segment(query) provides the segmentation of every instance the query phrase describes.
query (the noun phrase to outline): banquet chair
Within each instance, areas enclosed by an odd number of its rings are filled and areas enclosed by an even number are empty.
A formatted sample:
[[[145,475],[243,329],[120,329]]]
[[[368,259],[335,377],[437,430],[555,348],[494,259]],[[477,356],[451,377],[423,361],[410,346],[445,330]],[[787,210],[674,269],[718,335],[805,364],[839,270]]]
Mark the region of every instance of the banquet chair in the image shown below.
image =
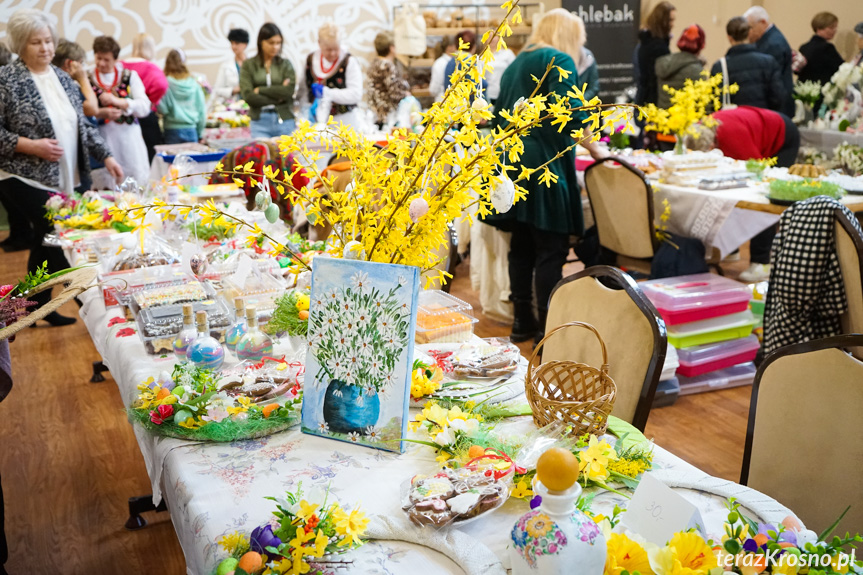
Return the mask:
[[[842,333],[846,334],[863,333],[863,238],[842,210],[834,210],[834,231],[837,255],[842,273],[848,308],[841,318],[842,328]],[[863,348],[855,348],[850,351],[859,359],[863,359]]]
[[[617,386],[617,395],[612,414],[643,431],[646,424],[666,355],[667,341],[665,325],[655,308],[630,276],[617,268],[606,266],[594,266],[560,280],[551,294],[545,330],[546,334],[559,325],[573,321],[585,322],[595,326],[607,346],[609,374]],[[542,361],[561,360],[577,361],[593,366],[601,366],[601,350],[593,334],[585,330],[568,329],[560,332],[545,342],[542,352]]]
[[[654,202],[652,188],[641,171],[619,158],[607,157],[592,164],[584,172],[585,187],[591,206],[600,245],[616,254],[617,266],[650,275],[651,261],[658,247],[654,221]]]
[[[863,362],[844,352],[848,347],[863,346],[863,334],[837,336],[783,347],[767,357],[757,372],[753,388],[740,483],[764,493],[795,512],[807,527],[818,533],[832,524],[845,510],[848,504],[853,504],[836,530],[836,534],[863,531],[863,507],[859,498],[863,491],[863,420]]]

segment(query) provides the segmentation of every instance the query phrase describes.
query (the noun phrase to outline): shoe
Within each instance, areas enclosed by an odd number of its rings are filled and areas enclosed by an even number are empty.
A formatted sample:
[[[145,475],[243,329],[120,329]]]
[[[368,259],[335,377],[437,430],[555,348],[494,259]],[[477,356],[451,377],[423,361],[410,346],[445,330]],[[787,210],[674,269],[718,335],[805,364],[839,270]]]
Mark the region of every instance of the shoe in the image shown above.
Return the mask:
[[[735,251],[727,256],[721,260],[723,263],[730,262],[736,262],[740,260],[741,259],[739,250]]]
[[[739,280],[746,283],[756,283],[769,280],[771,268],[771,264],[752,263],[747,270],[740,273]]]
[[[527,341],[534,338],[538,330],[538,324],[533,312],[532,302],[528,300],[523,301],[519,300],[513,300],[514,308],[514,318],[510,340],[515,343]]]
[[[64,316],[56,312],[52,312],[43,319],[46,321],[53,327],[56,327],[70,325],[76,323],[77,319],[73,317]]]
[[[3,242],[0,247],[3,251],[8,253],[22,251],[30,249],[31,245],[30,243],[26,243],[16,241],[12,242]]]

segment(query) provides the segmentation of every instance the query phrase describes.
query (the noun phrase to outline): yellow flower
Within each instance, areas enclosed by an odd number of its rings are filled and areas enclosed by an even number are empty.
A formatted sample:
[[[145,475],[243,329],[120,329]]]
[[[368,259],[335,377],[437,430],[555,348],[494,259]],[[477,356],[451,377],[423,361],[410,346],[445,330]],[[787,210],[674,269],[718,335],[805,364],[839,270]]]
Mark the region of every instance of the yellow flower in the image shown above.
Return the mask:
[[[417,432],[419,430],[421,423],[420,421],[411,421],[408,423],[408,427],[409,431],[413,432]]]
[[[317,535],[314,542],[315,550],[314,556],[320,558],[325,554],[329,539],[320,528],[317,532]]]
[[[368,525],[369,521],[359,509],[355,509],[349,513],[338,507],[333,510],[333,516],[336,526],[336,533],[344,538],[338,544],[339,547],[350,546],[361,543],[360,538]]]
[[[604,575],[620,575],[623,570],[631,573],[638,572],[642,575],[651,575],[653,572],[650,566],[648,555],[644,548],[624,534],[618,533],[612,533],[607,540],[607,547],[608,551]],[[598,523],[601,519],[594,518]]]
[[[533,496],[534,494],[530,486],[526,481],[522,479],[515,485],[511,488],[510,492],[510,496],[514,498],[525,499]]]
[[[296,514],[296,516],[305,522],[308,518],[315,514],[319,506],[318,504],[311,504],[304,500],[299,501],[299,509]]]
[[[542,537],[552,529],[553,525],[553,521],[546,514],[540,513],[533,517],[527,522],[526,529],[529,535],[534,538],[538,538]]]
[[[450,454],[446,452],[441,452],[436,458],[436,462],[441,463],[443,463],[447,461],[451,458]]]
[[[181,427],[192,430],[197,429],[206,424],[200,420],[196,420],[193,416],[177,424]]]
[[[604,441],[600,441],[594,436],[590,436],[589,444],[586,450],[578,452],[578,457],[580,461],[579,466],[581,473],[585,475],[587,479],[595,481],[604,481],[609,477],[608,469],[609,461],[618,459],[616,453],[610,445]]]
[[[249,549],[249,541],[247,537],[236,531],[223,536],[218,541],[218,545],[224,549],[228,554],[232,554],[244,552]]]
[[[446,426],[449,421],[449,411],[436,403],[434,403],[424,409],[423,412],[424,419],[432,422],[436,424],[441,428]]]
[[[772,573],[776,575],[797,575],[799,571],[799,566],[797,561],[793,562],[789,560],[790,554],[786,553],[783,553],[774,564],[772,568]],[[838,566],[834,563],[832,567],[834,571],[841,573],[846,573],[847,569],[844,571],[837,571]]]
[[[685,533],[676,533],[665,548],[658,548],[649,553],[650,566],[657,575],[703,575],[718,565],[716,555],[699,534],[691,532]]]

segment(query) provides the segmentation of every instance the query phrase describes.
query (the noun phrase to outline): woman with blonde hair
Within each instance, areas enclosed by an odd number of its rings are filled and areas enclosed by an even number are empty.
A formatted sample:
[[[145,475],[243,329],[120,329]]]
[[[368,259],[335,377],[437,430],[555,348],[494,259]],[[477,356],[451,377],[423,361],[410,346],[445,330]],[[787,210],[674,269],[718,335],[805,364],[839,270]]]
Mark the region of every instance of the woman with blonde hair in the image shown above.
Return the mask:
[[[159,104],[158,109],[163,118],[165,140],[166,144],[172,144],[188,142],[196,142],[201,139],[206,122],[206,105],[203,90],[195,78],[191,76],[185,64],[185,58],[180,50],[171,50],[167,56],[164,72],[168,80],[169,88]]]
[[[312,106],[312,121],[324,122],[332,115],[335,121],[350,125],[356,124],[355,109],[363,98],[363,75],[359,62],[341,47],[340,35],[336,26],[332,24],[325,24],[318,30],[318,39],[319,49],[309,55],[306,60],[305,71],[305,83],[308,101]]]
[[[515,316],[511,338],[515,342],[530,340],[543,331],[551,291],[562,276],[562,269],[569,251],[569,236],[583,234],[583,219],[580,189],[576,178],[574,149],[570,149],[548,166],[558,180],[548,188],[535,178],[522,183],[528,192],[526,200],[516,203],[508,213],[488,216],[486,222],[511,234],[509,257],[510,298],[514,305]],[[551,62],[570,73],[567,79],[556,73],[548,74],[537,93],[563,96],[583,83],[576,66],[581,50],[579,27],[584,25],[566,9],[554,9],[545,13],[538,23],[528,44],[504,73],[496,109],[495,126],[504,126],[508,123],[500,113],[505,110],[511,113],[519,99],[529,97],[536,88],[534,77],[542,78]],[[572,121],[561,130],[546,121],[534,128],[523,138],[525,151],[515,168],[535,169],[572,144],[571,131],[584,127],[583,122],[588,116],[583,112],[574,112]],[[584,146],[596,160],[608,155],[594,142],[584,142]],[[532,303],[535,293],[540,322],[534,315]],[[582,106],[581,100],[569,99],[570,107]]]
[[[150,163],[155,155],[155,146],[164,143],[156,112],[157,107],[168,88],[168,82],[162,71],[153,61],[156,56],[156,45],[154,39],[146,33],[140,33],[133,38],[131,46],[131,56],[121,62],[124,68],[136,72],[143,84],[147,97],[151,103],[151,114],[139,120],[143,137],[147,150]]]

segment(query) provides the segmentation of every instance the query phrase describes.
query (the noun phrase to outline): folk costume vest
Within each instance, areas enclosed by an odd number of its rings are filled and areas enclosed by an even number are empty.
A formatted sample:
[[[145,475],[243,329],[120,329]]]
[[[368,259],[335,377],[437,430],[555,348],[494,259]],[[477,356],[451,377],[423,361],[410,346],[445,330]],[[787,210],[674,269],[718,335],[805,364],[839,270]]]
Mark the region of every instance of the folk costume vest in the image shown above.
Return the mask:
[[[98,81],[98,70],[90,74],[90,83],[96,95],[97,99],[104,93],[109,92],[120,98],[131,98],[130,80],[132,71],[128,69],[124,68],[117,79],[115,73],[115,84],[109,87],[105,86]],[[138,123],[138,119],[132,115],[123,115],[118,119],[112,121],[121,124],[129,124]],[[105,122],[110,122],[113,120],[105,120]]]
[[[312,84],[319,82],[332,89],[342,89],[346,87],[346,69],[351,56],[350,54],[345,54],[344,58],[336,64],[336,71],[327,78],[316,78],[313,73],[312,68],[313,59],[317,54],[320,58],[320,52],[312,52],[307,58],[305,70],[305,78],[308,95],[310,103],[314,101],[314,96],[311,88]],[[332,104],[330,111],[330,115],[335,116],[347,113],[356,108],[356,105],[352,105]]]

